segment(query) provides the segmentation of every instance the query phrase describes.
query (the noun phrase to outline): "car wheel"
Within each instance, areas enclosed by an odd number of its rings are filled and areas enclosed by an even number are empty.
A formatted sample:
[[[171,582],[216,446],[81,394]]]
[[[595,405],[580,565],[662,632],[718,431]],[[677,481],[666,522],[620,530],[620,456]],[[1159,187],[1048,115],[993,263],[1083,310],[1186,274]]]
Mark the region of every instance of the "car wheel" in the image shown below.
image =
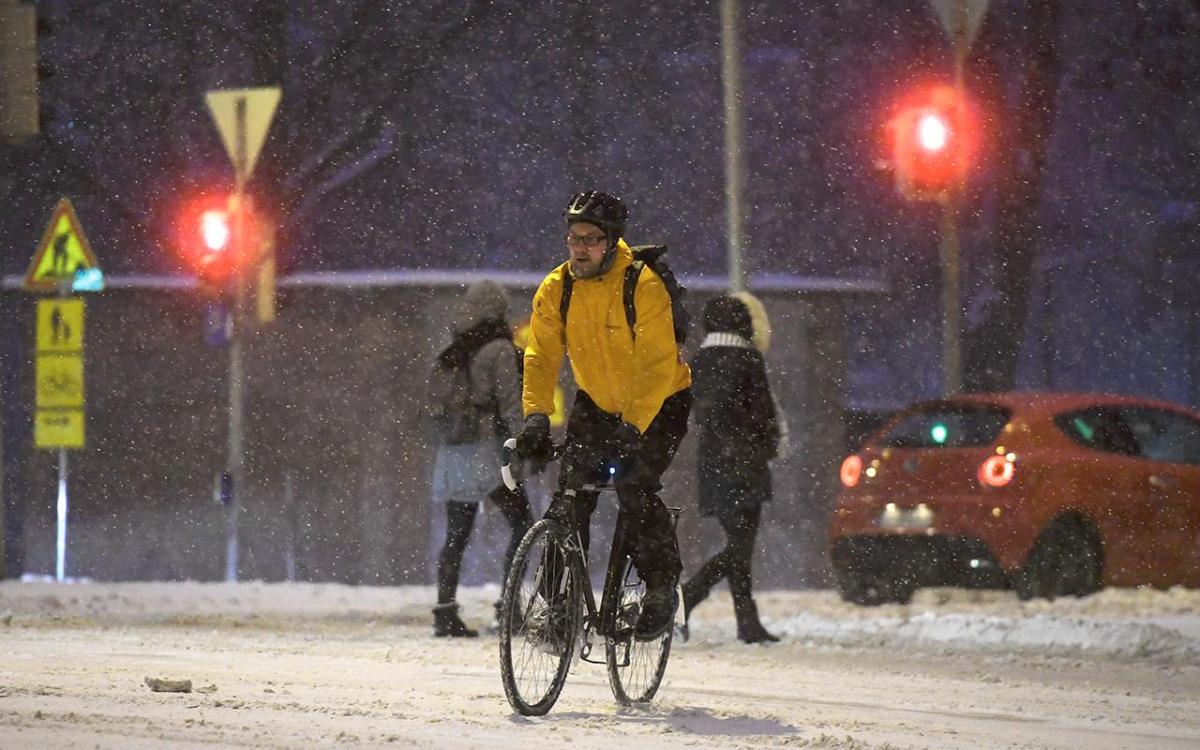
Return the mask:
[[[1100,589],[1102,565],[1096,536],[1078,521],[1059,520],[1054,522],[1040,535],[1024,566],[1016,578],[1015,587],[1019,597],[1024,600],[1040,596],[1052,600],[1059,596],[1084,596]]]
[[[912,581],[884,571],[864,571],[849,567],[835,567],[835,585],[841,598],[848,602],[864,606],[874,606],[890,603],[906,603],[911,599],[915,586]]]

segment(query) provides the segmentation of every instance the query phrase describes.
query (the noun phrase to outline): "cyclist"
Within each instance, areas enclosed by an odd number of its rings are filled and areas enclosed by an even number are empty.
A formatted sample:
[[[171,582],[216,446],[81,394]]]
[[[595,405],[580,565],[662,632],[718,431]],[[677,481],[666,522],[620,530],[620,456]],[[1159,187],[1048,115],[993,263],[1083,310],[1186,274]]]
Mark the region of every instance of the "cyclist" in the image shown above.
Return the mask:
[[[545,276],[534,297],[530,331],[524,357],[523,406],[526,423],[517,443],[519,453],[536,458],[550,451],[548,414],[553,413],[553,392],[564,354],[569,358],[578,392],[569,415],[558,487],[546,515],[566,521],[572,504],[563,493],[571,477],[592,474],[596,457],[617,458],[613,479],[631,543],[630,554],[646,586],[643,607],[635,626],[635,638],[653,640],[671,627],[681,563],[670,515],[658,494],[661,480],[687,430],[691,401],[691,375],[675,340],[670,297],[662,281],[648,266],[641,269],[634,292],[635,323],[631,329],[624,305],[624,277],[634,258],[623,238],[629,213],[619,198],[593,190],[573,195],[564,213],[569,259]],[[579,493],[573,500],[585,549],[588,543],[588,525],[597,501],[595,493]],[[570,275],[570,296],[564,301],[564,280]]]

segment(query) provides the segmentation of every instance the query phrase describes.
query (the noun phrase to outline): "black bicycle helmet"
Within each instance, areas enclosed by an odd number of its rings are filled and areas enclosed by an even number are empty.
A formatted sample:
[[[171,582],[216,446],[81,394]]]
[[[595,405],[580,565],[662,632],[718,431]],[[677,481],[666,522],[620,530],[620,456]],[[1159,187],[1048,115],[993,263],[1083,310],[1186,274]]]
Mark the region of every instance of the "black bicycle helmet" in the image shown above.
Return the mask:
[[[577,222],[589,222],[605,231],[611,245],[624,236],[628,218],[628,211],[620,199],[606,193],[597,191],[589,191],[574,194],[563,214],[568,225]]]

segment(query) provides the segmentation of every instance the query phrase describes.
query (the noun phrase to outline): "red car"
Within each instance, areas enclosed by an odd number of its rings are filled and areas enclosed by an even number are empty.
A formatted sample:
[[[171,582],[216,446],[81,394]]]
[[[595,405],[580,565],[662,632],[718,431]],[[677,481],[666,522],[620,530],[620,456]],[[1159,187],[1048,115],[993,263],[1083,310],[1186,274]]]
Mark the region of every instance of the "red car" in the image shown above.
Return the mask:
[[[898,414],[841,464],[842,489],[831,519],[830,550],[837,588],[844,599],[862,604],[905,601],[920,586],[1014,587],[1021,598],[1087,595],[1103,586],[1200,586],[1200,413],[1166,402],[1097,394],[1003,393],[965,396],[919,403]]]

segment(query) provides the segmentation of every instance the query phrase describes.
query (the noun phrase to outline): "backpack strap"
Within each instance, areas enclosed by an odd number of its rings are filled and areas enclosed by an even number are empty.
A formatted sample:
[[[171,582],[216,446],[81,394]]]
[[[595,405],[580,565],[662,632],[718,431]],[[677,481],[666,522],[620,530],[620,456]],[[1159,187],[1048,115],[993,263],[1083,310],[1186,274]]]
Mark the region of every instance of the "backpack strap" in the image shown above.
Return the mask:
[[[623,302],[627,323],[630,328],[632,337],[636,338],[636,310],[634,298],[637,284],[641,271],[646,264],[644,260],[639,259],[634,261],[626,270],[624,275]],[[560,314],[565,330],[573,286],[573,278],[568,270],[564,275],[560,304]]]
[[[560,301],[560,315],[565,329],[567,318],[573,287],[573,277],[569,269],[564,269],[563,278],[563,282]]]
[[[645,262],[641,260],[635,260],[626,270],[624,277],[623,300],[626,318],[633,338],[636,339],[636,310],[634,298],[639,277]]]

